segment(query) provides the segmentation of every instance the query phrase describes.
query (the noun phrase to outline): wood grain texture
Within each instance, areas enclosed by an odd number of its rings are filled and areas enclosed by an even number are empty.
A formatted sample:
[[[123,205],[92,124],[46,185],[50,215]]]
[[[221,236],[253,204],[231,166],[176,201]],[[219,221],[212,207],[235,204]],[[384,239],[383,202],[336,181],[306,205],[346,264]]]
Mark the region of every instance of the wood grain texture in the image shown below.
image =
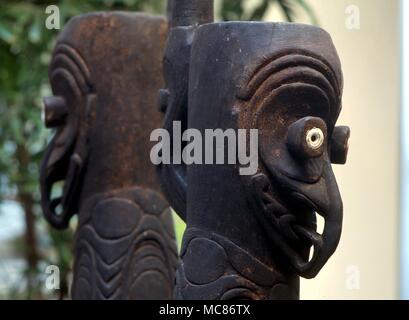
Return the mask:
[[[319,28],[300,24],[275,23],[225,22],[174,28],[170,30],[165,58],[165,76],[168,100],[165,110],[165,128],[174,120],[182,121],[182,128],[196,129],[204,136],[207,129],[258,129],[258,170],[254,175],[240,176],[240,165],[226,164],[193,164],[185,167],[159,166],[159,174],[172,181],[163,186],[165,195],[180,208],[187,223],[175,289],[175,299],[299,299],[299,277],[311,278],[316,276],[336,249],[341,235],[342,219],[342,201],[331,166],[331,159],[337,160],[346,154],[347,134],[338,135],[335,126],[340,111],[343,82],[339,58],[328,33]],[[316,214],[324,217],[325,227],[322,233],[316,232]],[[171,68],[177,61],[183,61],[179,69]],[[223,149],[227,156],[227,143]]]
[[[41,173],[42,200],[45,216],[54,227],[62,229],[67,227],[71,217],[78,213],[79,221],[75,242],[74,278],[72,292],[73,299],[170,299],[172,295],[177,257],[177,250],[172,219],[169,206],[161,194],[159,182],[149,157],[151,145],[150,132],[162,125],[162,115],[156,110],[157,92],[162,85],[162,59],[168,24],[164,18],[139,14],[115,12],[89,14],[73,18],[66,26],[58,38],[50,68],[50,79],[54,97],[45,100],[47,123],[56,126],[57,132],[47,150]],[[61,198],[51,198],[54,184],[61,181],[65,184]]]

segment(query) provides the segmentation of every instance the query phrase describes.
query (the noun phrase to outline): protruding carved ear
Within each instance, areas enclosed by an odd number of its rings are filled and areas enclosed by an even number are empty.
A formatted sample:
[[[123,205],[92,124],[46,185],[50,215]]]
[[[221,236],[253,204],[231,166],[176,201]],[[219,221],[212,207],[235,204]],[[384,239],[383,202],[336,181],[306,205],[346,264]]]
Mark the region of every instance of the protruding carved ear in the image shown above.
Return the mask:
[[[164,77],[166,84],[166,88],[159,91],[158,97],[159,111],[165,113],[164,127],[170,134],[173,138],[173,122],[176,121],[180,122],[182,131],[187,129],[188,113],[188,89],[191,46],[193,41],[196,29],[199,25],[212,22],[214,21],[213,13],[214,9],[213,0],[173,0],[168,2],[168,9],[169,31],[164,61]],[[163,164],[158,166],[158,171],[163,191],[171,205],[184,221],[186,217],[186,197],[187,181],[186,164]]]
[[[193,37],[194,29],[190,28],[174,28],[169,33],[166,51],[164,59],[164,76],[166,84],[166,88],[159,91],[158,98],[159,111],[164,113],[165,117],[163,127],[169,132],[171,137],[174,137],[173,130],[173,122],[177,121],[180,122],[182,131],[187,128],[188,86],[191,42]],[[158,172],[161,183],[162,189],[171,205],[182,219],[185,220],[186,214],[186,191],[187,185],[186,168],[186,164],[174,164],[162,164],[158,166]],[[172,141],[171,144],[176,143]]]
[[[330,151],[331,157],[331,162],[334,164],[340,164],[342,165],[346,163],[349,146],[348,143],[350,136],[350,128],[346,126],[338,126],[334,128],[331,140],[331,147]]]
[[[65,44],[59,44],[55,50],[50,71],[50,79],[53,91],[55,95],[44,99],[43,119],[47,128],[56,128],[56,133],[48,147],[42,162],[40,173],[41,200],[44,216],[51,225],[58,229],[67,228],[70,218],[78,211],[78,197],[84,165],[87,157],[87,149],[86,145],[89,125],[89,117],[93,108],[95,97],[91,92],[91,88],[88,69],[83,59],[75,49]],[[53,188],[59,182],[63,183],[61,195],[56,197]]]
[[[64,97],[58,96],[48,97],[44,98],[43,120],[47,128],[55,128],[64,125],[68,114],[66,103]]]

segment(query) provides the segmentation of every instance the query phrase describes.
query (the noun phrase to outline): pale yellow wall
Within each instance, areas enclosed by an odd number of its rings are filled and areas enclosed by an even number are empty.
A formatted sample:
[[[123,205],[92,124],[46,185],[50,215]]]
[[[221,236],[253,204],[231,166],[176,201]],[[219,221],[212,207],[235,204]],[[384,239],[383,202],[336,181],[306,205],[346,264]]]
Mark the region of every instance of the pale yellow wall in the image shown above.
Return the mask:
[[[344,108],[339,123],[349,125],[352,130],[348,163],[345,167],[336,167],[335,171],[344,201],[344,229],[341,242],[336,253],[317,278],[313,280],[302,280],[301,298],[306,299],[398,299],[398,266],[399,166],[400,51],[399,0],[309,0],[318,16],[321,26],[331,34],[342,61],[345,81],[344,98]],[[346,14],[344,9],[351,4],[356,5],[360,8],[361,20],[361,29],[352,31],[345,27]],[[360,271],[360,290],[350,290],[346,286],[348,266],[356,266]],[[276,10],[272,10],[268,16],[268,20],[280,18]],[[301,17],[300,22],[307,22],[307,18]]]

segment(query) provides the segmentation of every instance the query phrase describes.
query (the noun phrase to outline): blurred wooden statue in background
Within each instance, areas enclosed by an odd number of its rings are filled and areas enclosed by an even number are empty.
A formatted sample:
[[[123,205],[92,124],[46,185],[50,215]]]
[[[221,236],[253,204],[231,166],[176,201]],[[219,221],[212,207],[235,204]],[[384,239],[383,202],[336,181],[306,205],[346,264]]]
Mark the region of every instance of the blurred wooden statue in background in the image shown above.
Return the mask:
[[[71,217],[78,213],[78,225],[75,242],[75,256],[72,295],[73,299],[168,299],[172,297],[175,269],[177,261],[177,250],[171,211],[167,202],[161,193],[154,168],[149,157],[151,131],[161,126],[163,118],[157,109],[157,92],[162,85],[162,59],[167,31],[167,19],[140,14],[116,12],[90,14],[74,18],[68,23],[58,39],[50,68],[50,79],[54,96],[45,99],[45,124],[57,130],[47,149],[41,169],[42,206],[45,217],[53,227],[60,229],[67,228]],[[63,182],[62,195],[56,198],[54,189],[58,182]]]

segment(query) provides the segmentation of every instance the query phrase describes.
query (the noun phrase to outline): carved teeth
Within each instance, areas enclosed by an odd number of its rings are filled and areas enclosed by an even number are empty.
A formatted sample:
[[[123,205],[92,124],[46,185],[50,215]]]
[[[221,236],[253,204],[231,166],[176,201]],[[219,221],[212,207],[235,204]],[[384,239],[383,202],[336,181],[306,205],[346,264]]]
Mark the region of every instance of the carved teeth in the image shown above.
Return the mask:
[[[321,248],[323,244],[322,236],[320,234],[313,230],[309,230],[306,228],[302,226],[298,225],[293,225],[293,230],[298,234],[296,235],[301,235],[305,238],[309,240],[315,247]]]

